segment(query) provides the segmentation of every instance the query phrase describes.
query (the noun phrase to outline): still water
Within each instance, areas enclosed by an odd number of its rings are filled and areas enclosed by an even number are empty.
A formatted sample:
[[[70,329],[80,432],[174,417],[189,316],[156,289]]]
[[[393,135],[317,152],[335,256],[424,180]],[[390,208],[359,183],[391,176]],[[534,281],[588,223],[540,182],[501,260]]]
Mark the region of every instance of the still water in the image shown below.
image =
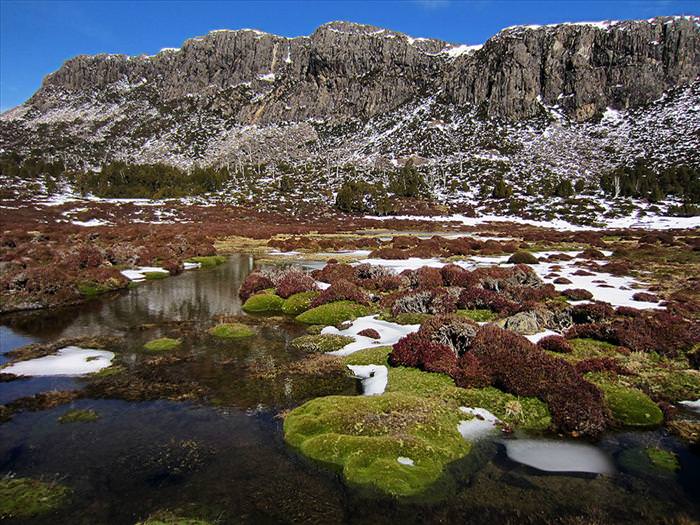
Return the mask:
[[[60,481],[74,490],[71,505],[56,513],[24,523],[133,524],[162,509],[225,523],[657,523],[665,519],[700,519],[700,454],[663,431],[608,434],[595,446],[612,461],[612,475],[548,473],[510,460],[500,440],[482,440],[468,457],[451,465],[445,477],[444,493],[429,500],[398,501],[357,493],[344,485],[339,474],[303,459],[285,445],[278,413],[319,395],[356,393],[355,383],[339,376],[330,381],[273,372],[304,358],[290,350],[287,343],[304,330],[282,319],[258,324],[256,338],[221,344],[195,335],[215,323],[215,317],[241,315],[237,288],[255,264],[250,256],[235,256],[217,268],[189,272],[174,278],[140,284],[137,288],[76,307],[0,318],[1,354],[32,342],[48,343],[63,338],[104,335],[117,336],[121,351],[138,363],[143,342],[158,336],[184,336],[183,359],[158,371],[174,381],[204,389],[206,402],[155,399],[126,401],[122,396],[83,399],[49,410],[21,413],[0,426],[0,473]],[[83,387],[80,378],[40,378],[0,383],[0,404],[47,390],[71,390]],[[646,446],[660,446],[677,452],[682,467],[678,473],[656,472],[640,461],[638,452]],[[56,419],[71,408],[90,408],[101,414],[98,422],[82,424],[60,424]]]

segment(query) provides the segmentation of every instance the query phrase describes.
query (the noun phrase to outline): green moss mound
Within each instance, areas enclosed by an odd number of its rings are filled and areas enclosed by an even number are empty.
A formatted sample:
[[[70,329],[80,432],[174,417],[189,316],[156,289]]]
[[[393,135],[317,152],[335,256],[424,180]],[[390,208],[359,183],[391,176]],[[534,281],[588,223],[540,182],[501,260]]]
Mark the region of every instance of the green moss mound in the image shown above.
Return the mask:
[[[309,291],[307,292],[301,292],[293,295],[284,301],[282,308],[282,312],[287,315],[296,316],[308,310],[312,301],[319,295],[319,292],[313,291]]]
[[[145,520],[137,523],[136,525],[211,525],[212,522],[199,519],[179,516],[168,511],[160,511],[150,516]]]
[[[652,465],[663,470],[671,471],[675,471],[680,468],[680,464],[677,455],[673,452],[655,447],[650,447],[645,449],[645,451]]]
[[[166,351],[174,349],[181,345],[181,340],[169,338],[165,337],[166,338],[160,338],[149,341],[144,346],[145,349],[151,351]]]
[[[349,484],[375,488],[394,496],[409,496],[421,493],[440,478],[446,464],[468,454],[471,447],[457,431],[458,422],[464,418],[454,405],[439,400],[395,392],[377,396],[330,396],[315,399],[293,410],[286,418],[284,424],[285,439],[307,457],[339,468]],[[411,458],[415,465],[405,465],[398,462],[399,457]]]
[[[339,301],[328,303],[309,310],[297,316],[296,320],[304,324],[319,325],[324,325],[326,326],[339,324],[345,321],[352,320],[369,314],[369,309],[362,305],[349,301]]]
[[[610,410],[616,423],[622,426],[642,428],[653,428],[663,423],[663,414],[660,409],[648,396],[638,389],[612,384],[600,379],[591,379],[603,391],[606,405]]]
[[[387,314],[380,315],[380,319],[387,321],[396,323],[402,325],[419,325],[434,316],[430,314],[405,312],[394,316]]]
[[[278,313],[282,311],[282,307],[284,303],[284,299],[272,293],[262,293],[251,296],[243,305],[242,310],[248,313]]]
[[[217,266],[224,263],[226,261],[226,257],[222,256],[198,256],[186,260],[186,262],[195,263],[199,263],[202,268],[208,268]]]
[[[11,518],[29,518],[50,512],[65,505],[68,501],[71,493],[70,489],[57,483],[49,483],[27,478],[5,478],[0,480],[0,519]]]
[[[307,335],[296,338],[290,344],[293,349],[311,353],[324,353],[338,350],[350,343],[354,342],[354,338],[339,335],[329,334],[320,334],[318,335]]]
[[[144,272],[143,274],[146,280],[159,280],[164,279],[169,277],[171,275],[167,272]]]
[[[96,411],[89,409],[71,409],[64,414],[58,418],[59,423],[63,424],[72,423],[82,423],[93,422],[97,421],[100,417]]]
[[[347,365],[368,365],[372,364],[379,365],[388,365],[387,359],[389,354],[392,350],[392,347],[388,346],[367,348],[353,353],[344,358],[344,363]]]
[[[493,387],[462,390],[457,394],[461,403],[465,406],[486,408],[502,421],[510,426],[525,430],[536,431],[544,431],[551,427],[551,415],[545,402],[533,397],[519,397],[502,391]]]
[[[255,335],[255,332],[247,325],[240,323],[221,323],[209,329],[208,332],[212,336],[225,339],[234,339],[251,337]]]
[[[519,250],[510,257],[507,262],[514,264],[538,264],[539,262],[537,258],[531,253],[523,250]]]
[[[469,310],[458,310],[456,313],[461,316],[466,317],[476,322],[489,322],[497,318],[498,316],[497,314],[486,309],[471,309]]]

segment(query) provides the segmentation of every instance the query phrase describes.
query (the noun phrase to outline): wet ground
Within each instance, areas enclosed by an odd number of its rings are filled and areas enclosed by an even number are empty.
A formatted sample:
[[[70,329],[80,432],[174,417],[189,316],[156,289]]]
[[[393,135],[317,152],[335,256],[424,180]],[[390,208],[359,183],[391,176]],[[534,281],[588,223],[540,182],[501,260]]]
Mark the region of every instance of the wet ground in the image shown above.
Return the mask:
[[[609,434],[596,446],[612,461],[613,475],[548,473],[509,460],[501,441],[481,441],[469,456],[451,466],[444,479],[427,499],[398,502],[346,488],[338,474],[301,458],[284,444],[279,413],[312,396],[356,391],[353,382],[335,378],[333,383],[305,381],[269,372],[304,358],[288,349],[288,342],[303,330],[283,320],[257,324],[254,339],[220,344],[191,334],[215,324],[214,317],[240,315],[238,287],[255,262],[249,256],[235,256],[222,266],[153,282],[73,308],[0,317],[1,353],[32,342],[49,342],[64,338],[105,335],[120,337],[122,355],[139,361],[143,343],[156,337],[186,335],[181,354],[189,356],[166,369],[171,380],[195,381],[207,389],[206,402],[126,401],[119,399],[83,399],[49,410],[21,413],[0,426],[0,474],[59,480],[74,490],[72,504],[59,512],[26,523],[102,523],[133,524],[162,508],[223,523],[510,523],[573,522],[575,516],[585,516],[583,523],[657,523],[664,519],[700,519],[700,454],[664,431]],[[39,378],[0,383],[0,404],[45,390],[82,388],[82,379]],[[677,452],[681,468],[677,473],[652,469],[637,452],[652,445]],[[94,423],[60,424],[57,419],[71,408],[93,408],[101,417]]]

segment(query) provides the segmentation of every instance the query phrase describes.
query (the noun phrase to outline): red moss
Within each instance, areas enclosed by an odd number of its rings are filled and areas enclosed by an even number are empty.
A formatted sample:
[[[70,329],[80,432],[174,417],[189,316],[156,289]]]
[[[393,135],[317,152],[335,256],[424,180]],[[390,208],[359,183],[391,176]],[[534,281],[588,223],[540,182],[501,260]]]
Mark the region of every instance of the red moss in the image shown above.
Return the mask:
[[[404,313],[415,313],[438,314],[453,312],[457,310],[457,301],[453,294],[444,288],[436,288],[432,289],[419,289],[400,292],[387,299],[386,304],[390,302],[391,311],[394,316]]]
[[[593,358],[585,359],[576,363],[575,366],[576,370],[582,375],[589,372],[614,372],[615,374],[626,375],[632,375],[632,373],[613,358],[609,357],[595,357]]]
[[[275,287],[272,280],[268,277],[258,272],[253,272],[248,275],[242,284],[239,290],[239,297],[244,301],[256,293],[266,289]]]
[[[611,318],[615,312],[610,304],[596,301],[594,302],[583,304],[573,306],[571,310],[572,319],[574,323],[582,324],[599,322],[600,321]]]
[[[508,300],[503,295],[493,291],[480,288],[471,287],[473,288],[465,288],[461,293],[457,302],[458,309],[487,309],[499,313],[513,313],[517,312],[519,308],[518,304]]]
[[[637,317],[643,314],[643,311],[638,309],[626,306],[620,306],[615,309],[615,313],[620,316],[625,317]]]
[[[277,282],[276,291],[277,295],[285,299],[297,293],[312,291],[317,289],[317,286],[313,278],[312,278],[307,274],[298,270],[290,270],[285,272]]]
[[[552,335],[544,337],[537,342],[537,346],[544,350],[560,353],[569,353],[573,351],[573,349],[571,345],[566,338],[558,335]]]
[[[366,328],[357,333],[359,334],[358,335],[371,338],[374,339],[379,339],[382,337],[381,336],[377,330],[370,328]]]
[[[460,357],[457,364],[457,368],[454,373],[455,384],[460,387],[465,388],[482,388],[490,385],[493,380],[488,370],[484,367],[476,356],[472,353],[467,352]]]
[[[448,264],[440,269],[442,280],[445,286],[465,286],[470,272],[459,266],[454,264]]]
[[[562,290],[561,294],[569,299],[578,301],[579,300],[589,300],[593,298],[593,294],[585,289],[567,289],[563,291]]]
[[[388,361],[391,366],[402,366],[419,368],[426,371],[446,373],[452,375],[456,369],[457,363],[457,357],[450,347],[435,342],[419,332],[410,334],[403,338],[393,345],[392,351],[388,357]]]
[[[591,276],[595,275],[595,274],[585,270],[581,269],[578,270],[572,273],[572,275],[581,276]]]
[[[633,301],[650,302],[655,302],[653,303],[659,302],[659,298],[655,295],[650,293],[644,292],[636,292],[632,297]]]
[[[331,286],[320,293],[311,303],[311,308],[333,302],[345,300],[354,302],[366,305],[370,303],[369,297],[363,290],[353,283],[347,280],[340,279],[333,282]]]
[[[567,278],[563,277],[558,277],[552,282],[555,284],[570,284],[573,282]]]
[[[439,269],[425,266],[412,272],[408,275],[412,288],[435,288],[443,286],[443,280],[442,275]]]
[[[355,268],[347,264],[333,264],[329,263],[322,269],[313,271],[311,274],[313,278],[319,281],[331,284],[339,280],[354,281],[355,277]]]

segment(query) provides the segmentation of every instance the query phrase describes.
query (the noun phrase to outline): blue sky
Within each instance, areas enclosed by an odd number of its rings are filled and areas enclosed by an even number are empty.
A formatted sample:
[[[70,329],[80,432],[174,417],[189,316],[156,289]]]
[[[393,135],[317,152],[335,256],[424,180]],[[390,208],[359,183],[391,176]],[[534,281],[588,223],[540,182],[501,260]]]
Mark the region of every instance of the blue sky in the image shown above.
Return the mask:
[[[254,28],[287,36],[308,35],[320,24],[333,20],[347,20],[381,26],[417,36],[438,38],[453,42],[472,44],[482,43],[503,27],[518,24],[543,24],[567,21],[644,18],[661,15],[700,14],[700,2],[680,0],[614,1],[599,0],[577,1],[478,0],[310,1],[127,1],[62,1],[0,0],[0,110],[4,111],[23,102],[37,90],[44,76],[58,68],[67,59],[75,55],[101,53],[154,54],[164,47],[179,47],[185,39],[216,29]]]

